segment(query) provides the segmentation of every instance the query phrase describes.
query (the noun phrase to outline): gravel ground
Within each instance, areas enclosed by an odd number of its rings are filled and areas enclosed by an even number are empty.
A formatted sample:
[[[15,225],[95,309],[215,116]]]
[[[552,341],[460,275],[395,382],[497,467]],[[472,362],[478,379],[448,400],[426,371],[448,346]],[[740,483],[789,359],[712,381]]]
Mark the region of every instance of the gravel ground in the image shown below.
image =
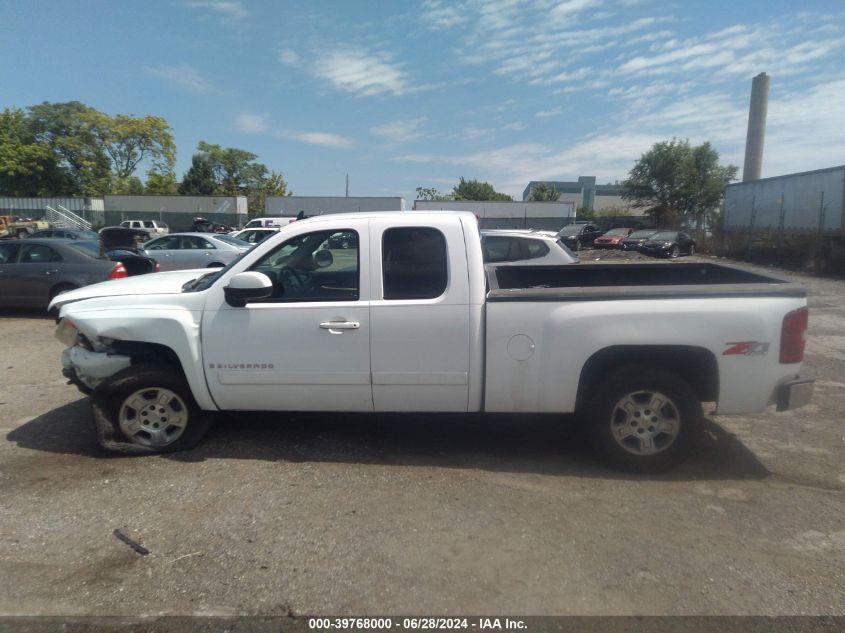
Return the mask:
[[[39,315],[2,313],[0,420],[5,441],[0,444],[0,573],[0,614],[469,614],[843,614],[845,578],[845,454],[842,420],[845,396],[845,281],[800,277],[810,288],[811,319],[807,358],[819,376],[814,404],[798,411],[706,420],[691,459],[673,472],[658,476],[624,476],[601,467],[566,419],[473,416],[241,415],[219,419],[208,441],[192,452],[163,457],[126,458],[103,455],[96,449],[86,400],[61,377],[52,323]],[[116,527],[151,550],[146,557],[136,553],[112,534]]]

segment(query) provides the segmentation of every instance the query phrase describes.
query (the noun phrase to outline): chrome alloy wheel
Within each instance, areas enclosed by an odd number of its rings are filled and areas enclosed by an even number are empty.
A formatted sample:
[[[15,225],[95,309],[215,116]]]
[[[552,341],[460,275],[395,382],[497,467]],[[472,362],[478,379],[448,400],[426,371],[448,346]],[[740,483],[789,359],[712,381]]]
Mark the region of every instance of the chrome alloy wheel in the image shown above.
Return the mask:
[[[154,447],[165,447],[176,441],[183,433],[188,423],[188,409],[184,401],[173,391],[163,388],[146,388],[134,392],[125,399],[119,409],[118,422],[121,432],[132,442],[140,445]]]
[[[681,428],[681,421],[678,408],[668,397],[661,393],[652,391],[638,391],[626,395],[617,402],[612,412],[610,422],[612,435],[618,444],[627,451],[636,455],[654,455],[668,448],[676,440]]]

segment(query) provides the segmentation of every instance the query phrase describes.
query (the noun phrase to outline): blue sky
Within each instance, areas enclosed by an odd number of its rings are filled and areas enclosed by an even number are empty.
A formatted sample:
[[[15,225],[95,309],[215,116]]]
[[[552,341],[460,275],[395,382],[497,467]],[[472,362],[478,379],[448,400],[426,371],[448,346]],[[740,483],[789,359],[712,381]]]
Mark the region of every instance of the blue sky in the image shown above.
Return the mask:
[[[296,195],[343,195],[345,174],[349,173],[351,195],[402,195],[410,202],[418,185],[448,191],[460,176],[483,179],[518,198],[529,180],[569,180],[592,174],[602,183],[624,178],[634,161],[656,141],[676,136],[696,142],[710,140],[726,161],[742,166],[751,77],[764,70],[772,76],[763,176],[845,164],[845,3],[834,1],[659,2],[652,0],[524,0],[320,1],[179,0],[134,2],[0,1],[0,107],[23,107],[43,101],[78,100],[108,113],[160,114],[170,122],[178,145],[177,177],[182,177],[199,140],[250,150],[268,167],[283,172]]]

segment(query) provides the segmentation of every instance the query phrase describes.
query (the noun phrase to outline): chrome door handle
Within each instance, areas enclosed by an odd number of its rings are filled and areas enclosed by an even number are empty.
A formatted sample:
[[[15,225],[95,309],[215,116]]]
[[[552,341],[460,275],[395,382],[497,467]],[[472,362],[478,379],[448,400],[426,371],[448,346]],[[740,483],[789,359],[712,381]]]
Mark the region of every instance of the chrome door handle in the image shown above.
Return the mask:
[[[58,269],[51,269],[44,272],[46,273],[44,274],[49,275],[53,273],[57,273],[58,271]]]
[[[328,321],[319,323],[319,328],[328,330],[331,334],[342,334],[341,330],[355,330],[360,328],[360,322],[356,321]]]

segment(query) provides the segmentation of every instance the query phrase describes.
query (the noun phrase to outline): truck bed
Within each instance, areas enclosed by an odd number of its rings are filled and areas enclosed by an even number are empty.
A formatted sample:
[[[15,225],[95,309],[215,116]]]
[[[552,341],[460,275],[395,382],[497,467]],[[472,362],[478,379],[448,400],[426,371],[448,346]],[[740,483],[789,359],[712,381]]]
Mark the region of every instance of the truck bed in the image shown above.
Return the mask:
[[[564,266],[487,266],[488,293],[487,298],[490,302],[513,301],[560,301],[708,297],[806,297],[806,288],[800,283],[762,275],[723,265],[708,263],[648,263],[644,264],[580,264]]]

